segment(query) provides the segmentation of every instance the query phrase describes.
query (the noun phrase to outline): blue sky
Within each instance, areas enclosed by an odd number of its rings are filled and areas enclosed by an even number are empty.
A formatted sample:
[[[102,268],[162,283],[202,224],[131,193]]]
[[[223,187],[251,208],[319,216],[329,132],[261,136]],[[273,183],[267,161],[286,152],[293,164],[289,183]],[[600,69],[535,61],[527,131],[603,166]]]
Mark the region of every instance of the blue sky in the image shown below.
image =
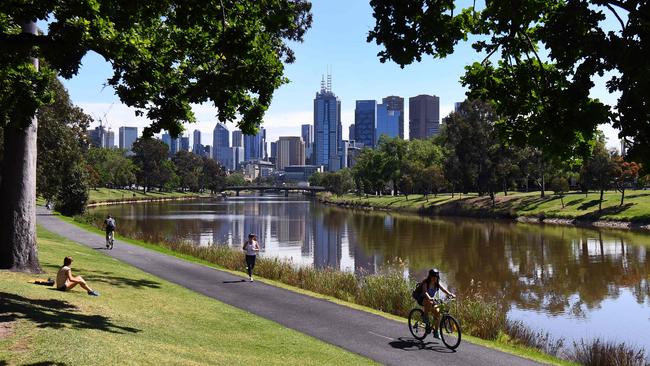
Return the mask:
[[[460,44],[453,55],[443,60],[425,57],[422,62],[407,66],[403,69],[390,62],[382,64],[377,57],[380,47],[366,42],[367,35],[374,25],[371,7],[366,0],[314,0],[312,10],[314,17],[313,26],[307,33],[303,43],[292,45],[296,55],[296,63],[286,66],[285,75],[292,81],[277,90],[270,108],[264,120],[268,141],[274,141],[279,136],[300,135],[300,125],[313,122],[313,99],[320,86],[321,77],[331,70],[333,91],[341,100],[344,137],[347,138],[347,126],[353,122],[355,100],[374,99],[380,102],[383,96],[398,95],[406,98],[421,94],[432,94],[440,97],[441,119],[453,109],[454,102],[463,101],[465,90],[458,82],[466,64],[483,59],[473,51],[468,43]],[[95,53],[86,55],[80,73],[73,79],[64,81],[74,102],[95,118],[105,116],[110,127],[114,130],[121,126],[145,127],[149,121],[134,115],[133,111],[121,104],[111,88],[103,86],[111,71],[110,65]],[[195,106],[198,124],[186,125],[186,134],[196,129],[203,131],[202,142],[207,145],[212,143],[212,131],[217,121],[214,108],[207,105]],[[595,96],[609,103],[615,102],[615,96],[609,95],[600,82],[593,92]],[[615,132],[610,128],[603,128],[610,139],[610,146],[617,146]],[[234,125],[229,124],[228,129],[235,129]],[[405,114],[408,118],[408,101]]]

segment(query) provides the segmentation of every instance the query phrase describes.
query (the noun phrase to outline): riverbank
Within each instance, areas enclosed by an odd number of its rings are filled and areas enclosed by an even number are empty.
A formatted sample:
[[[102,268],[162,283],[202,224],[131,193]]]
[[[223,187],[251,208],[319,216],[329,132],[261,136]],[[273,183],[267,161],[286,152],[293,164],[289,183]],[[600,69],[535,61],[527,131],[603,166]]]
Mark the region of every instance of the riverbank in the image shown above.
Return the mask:
[[[45,273],[38,275],[0,271],[0,354],[0,359],[11,364],[75,364],[92,365],[131,364],[284,364],[304,365],[339,364],[374,364],[372,361],[264,319],[153,276],[86,247],[70,241],[39,228],[38,239],[40,262]],[[64,292],[56,291],[52,288],[33,284],[33,280],[54,277],[63,257],[69,255],[74,256],[73,273],[82,275],[101,296],[89,297],[80,289]]]
[[[91,207],[99,205],[127,203],[134,202],[164,201],[168,200],[187,199],[197,198],[205,196],[194,192],[163,192],[155,191],[143,192],[139,190],[109,189],[110,188],[99,188],[89,190],[89,197],[88,206]]]
[[[593,192],[586,195],[581,192],[571,192],[561,198],[548,192],[543,199],[538,192],[524,193],[513,193],[506,196],[502,193],[496,195],[495,204],[488,196],[480,197],[476,195],[456,195],[452,197],[448,194],[425,197],[421,195],[397,196],[358,196],[350,194],[337,196],[327,193],[319,194],[318,199],[323,203],[354,209],[408,212],[430,216],[451,216],[511,219],[526,222],[603,227],[622,229],[643,229],[650,230],[650,191],[627,191],[624,205],[620,206],[620,192],[605,192],[602,209],[598,210],[599,202],[599,193]]]

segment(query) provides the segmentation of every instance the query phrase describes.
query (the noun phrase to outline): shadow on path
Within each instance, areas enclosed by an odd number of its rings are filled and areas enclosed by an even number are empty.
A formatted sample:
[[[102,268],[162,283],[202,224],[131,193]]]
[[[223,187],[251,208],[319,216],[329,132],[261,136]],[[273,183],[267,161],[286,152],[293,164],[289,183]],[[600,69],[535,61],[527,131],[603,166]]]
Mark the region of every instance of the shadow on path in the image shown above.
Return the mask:
[[[428,342],[423,342],[413,338],[398,337],[396,340],[389,342],[389,345],[394,348],[403,350],[404,351],[411,351],[426,350],[433,351],[441,353],[455,353],[455,350],[451,350],[446,347],[440,343]]]
[[[246,282],[245,279],[239,279],[241,280],[226,281],[222,281],[222,283],[226,284],[239,283]]]
[[[78,313],[76,306],[65,301],[53,299],[42,300],[32,299],[9,293],[0,292],[0,323],[5,322],[10,322],[19,319],[24,319],[35,323],[40,328],[45,328],[62,329],[68,327],[72,327],[80,329],[94,329],[118,334],[135,333],[140,332],[139,329],[116,325],[107,317],[99,315],[89,315]]]

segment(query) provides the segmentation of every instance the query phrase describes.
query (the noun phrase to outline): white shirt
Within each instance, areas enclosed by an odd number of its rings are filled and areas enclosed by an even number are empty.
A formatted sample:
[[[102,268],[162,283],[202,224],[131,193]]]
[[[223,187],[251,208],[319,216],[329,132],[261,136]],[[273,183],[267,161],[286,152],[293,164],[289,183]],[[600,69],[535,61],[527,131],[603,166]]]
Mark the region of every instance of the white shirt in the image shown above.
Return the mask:
[[[245,243],[246,256],[247,255],[256,255],[259,250],[259,245],[257,241],[255,240],[250,240]]]

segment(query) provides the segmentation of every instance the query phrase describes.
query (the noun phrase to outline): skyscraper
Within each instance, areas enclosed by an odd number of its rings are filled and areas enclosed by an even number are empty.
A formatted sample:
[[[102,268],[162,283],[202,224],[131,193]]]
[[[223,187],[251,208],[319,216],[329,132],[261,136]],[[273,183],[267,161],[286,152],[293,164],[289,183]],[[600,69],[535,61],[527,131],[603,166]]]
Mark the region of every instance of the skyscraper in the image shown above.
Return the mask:
[[[181,136],[179,140],[179,152],[180,150],[185,151],[189,151],[190,149],[190,145],[189,136]]]
[[[174,138],[172,138],[170,134],[166,132],[162,135],[162,141],[168,146],[169,150],[169,155],[171,156],[175,155],[178,150],[178,140]]]
[[[375,142],[378,143],[381,136],[385,135],[392,138],[399,137],[399,121],[401,114],[399,111],[389,110],[387,104],[377,104],[377,120],[375,134]]]
[[[462,102],[455,102],[454,105],[454,112],[459,112],[460,108],[461,108]]]
[[[313,153],[313,148],[314,134],[313,125],[309,124],[302,124],[301,127],[301,136],[305,145],[305,153],[306,161],[310,161]]]
[[[94,130],[89,130],[87,131],[87,135],[89,139],[92,146],[95,147],[100,148],[104,147],[105,136],[104,138],[104,136],[106,132],[103,126],[99,125],[101,126],[97,126]]]
[[[354,123],[349,126],[349,133],[348,140],[350,141],[354,141],[355,139],[355,125]]]
[[[404,98],[397,96],[389,96],[382,99],[382,104],[386,105],[388,110],[398,112],[400,113],[399,118],[399,124],[398,128],[399,132],[399,137],[404,139]]]
[[[305,145],[301,137],[297,136],[292,136],[288,137],[284,136],[279,138],[277,145],[276,168],[279,170],[283,170],[286,166],[297,165],[305,165]]]
[[[138,134],[137,127],[123,127],[118,128],[119,140],[119,148],[124,150],[131,151],[133,144],[137,138]]]
[[[228,167],[230,164],[229,160],[230,154],[229,148],[230,146],[230,132],[223,123],[217,123],[213,131],[213,146],[212,148],[213,158],[224,166],[224,167]]]
[[[103,147],[106,148],[114,148],[115,146],[115,136],[114,131],[113,131],[109,128],[104,135]]]
[[[331,76],[328,75],[327,87],[325,81],[321,81],[321,89],[316,94],[314,101],[314,142],[312,163],[316,165],[322,165],[332,171],[336,171],[340,169],[339,148],[342,139],[341,130],[341,102],[331,90]]]
[[[266,159],[266,130],[263,128],[261,128],[257,135],[244,135],[243,139],[244,155],[244,159],[245,161]]]
[[[426,139],[439,133],[440,118],[439,117],[439,97],[427,95],[417,95],[419,96],[409,98],[409,139]]]
[[[270,144],[270,152],[269,159],[273,161],[277,157],[277,153],[278,141],[273,142],[273,140]]]
[[[376,107],[377,105],[375,100],[357,100],[355,110],[355,133],[354,131],[355,140],[364,144],[365,146],[374,147],[376,142],[375,140],[376,118]]]
[[[236,130],[232,131],[232,147],[243,147],[243,135],[241,130]]]
[[[195,154],[203,156],[204,154],[204,148],[201,143],[201,131],[197,129],[196,128],[193,132],[193,146],[192,150]]]

